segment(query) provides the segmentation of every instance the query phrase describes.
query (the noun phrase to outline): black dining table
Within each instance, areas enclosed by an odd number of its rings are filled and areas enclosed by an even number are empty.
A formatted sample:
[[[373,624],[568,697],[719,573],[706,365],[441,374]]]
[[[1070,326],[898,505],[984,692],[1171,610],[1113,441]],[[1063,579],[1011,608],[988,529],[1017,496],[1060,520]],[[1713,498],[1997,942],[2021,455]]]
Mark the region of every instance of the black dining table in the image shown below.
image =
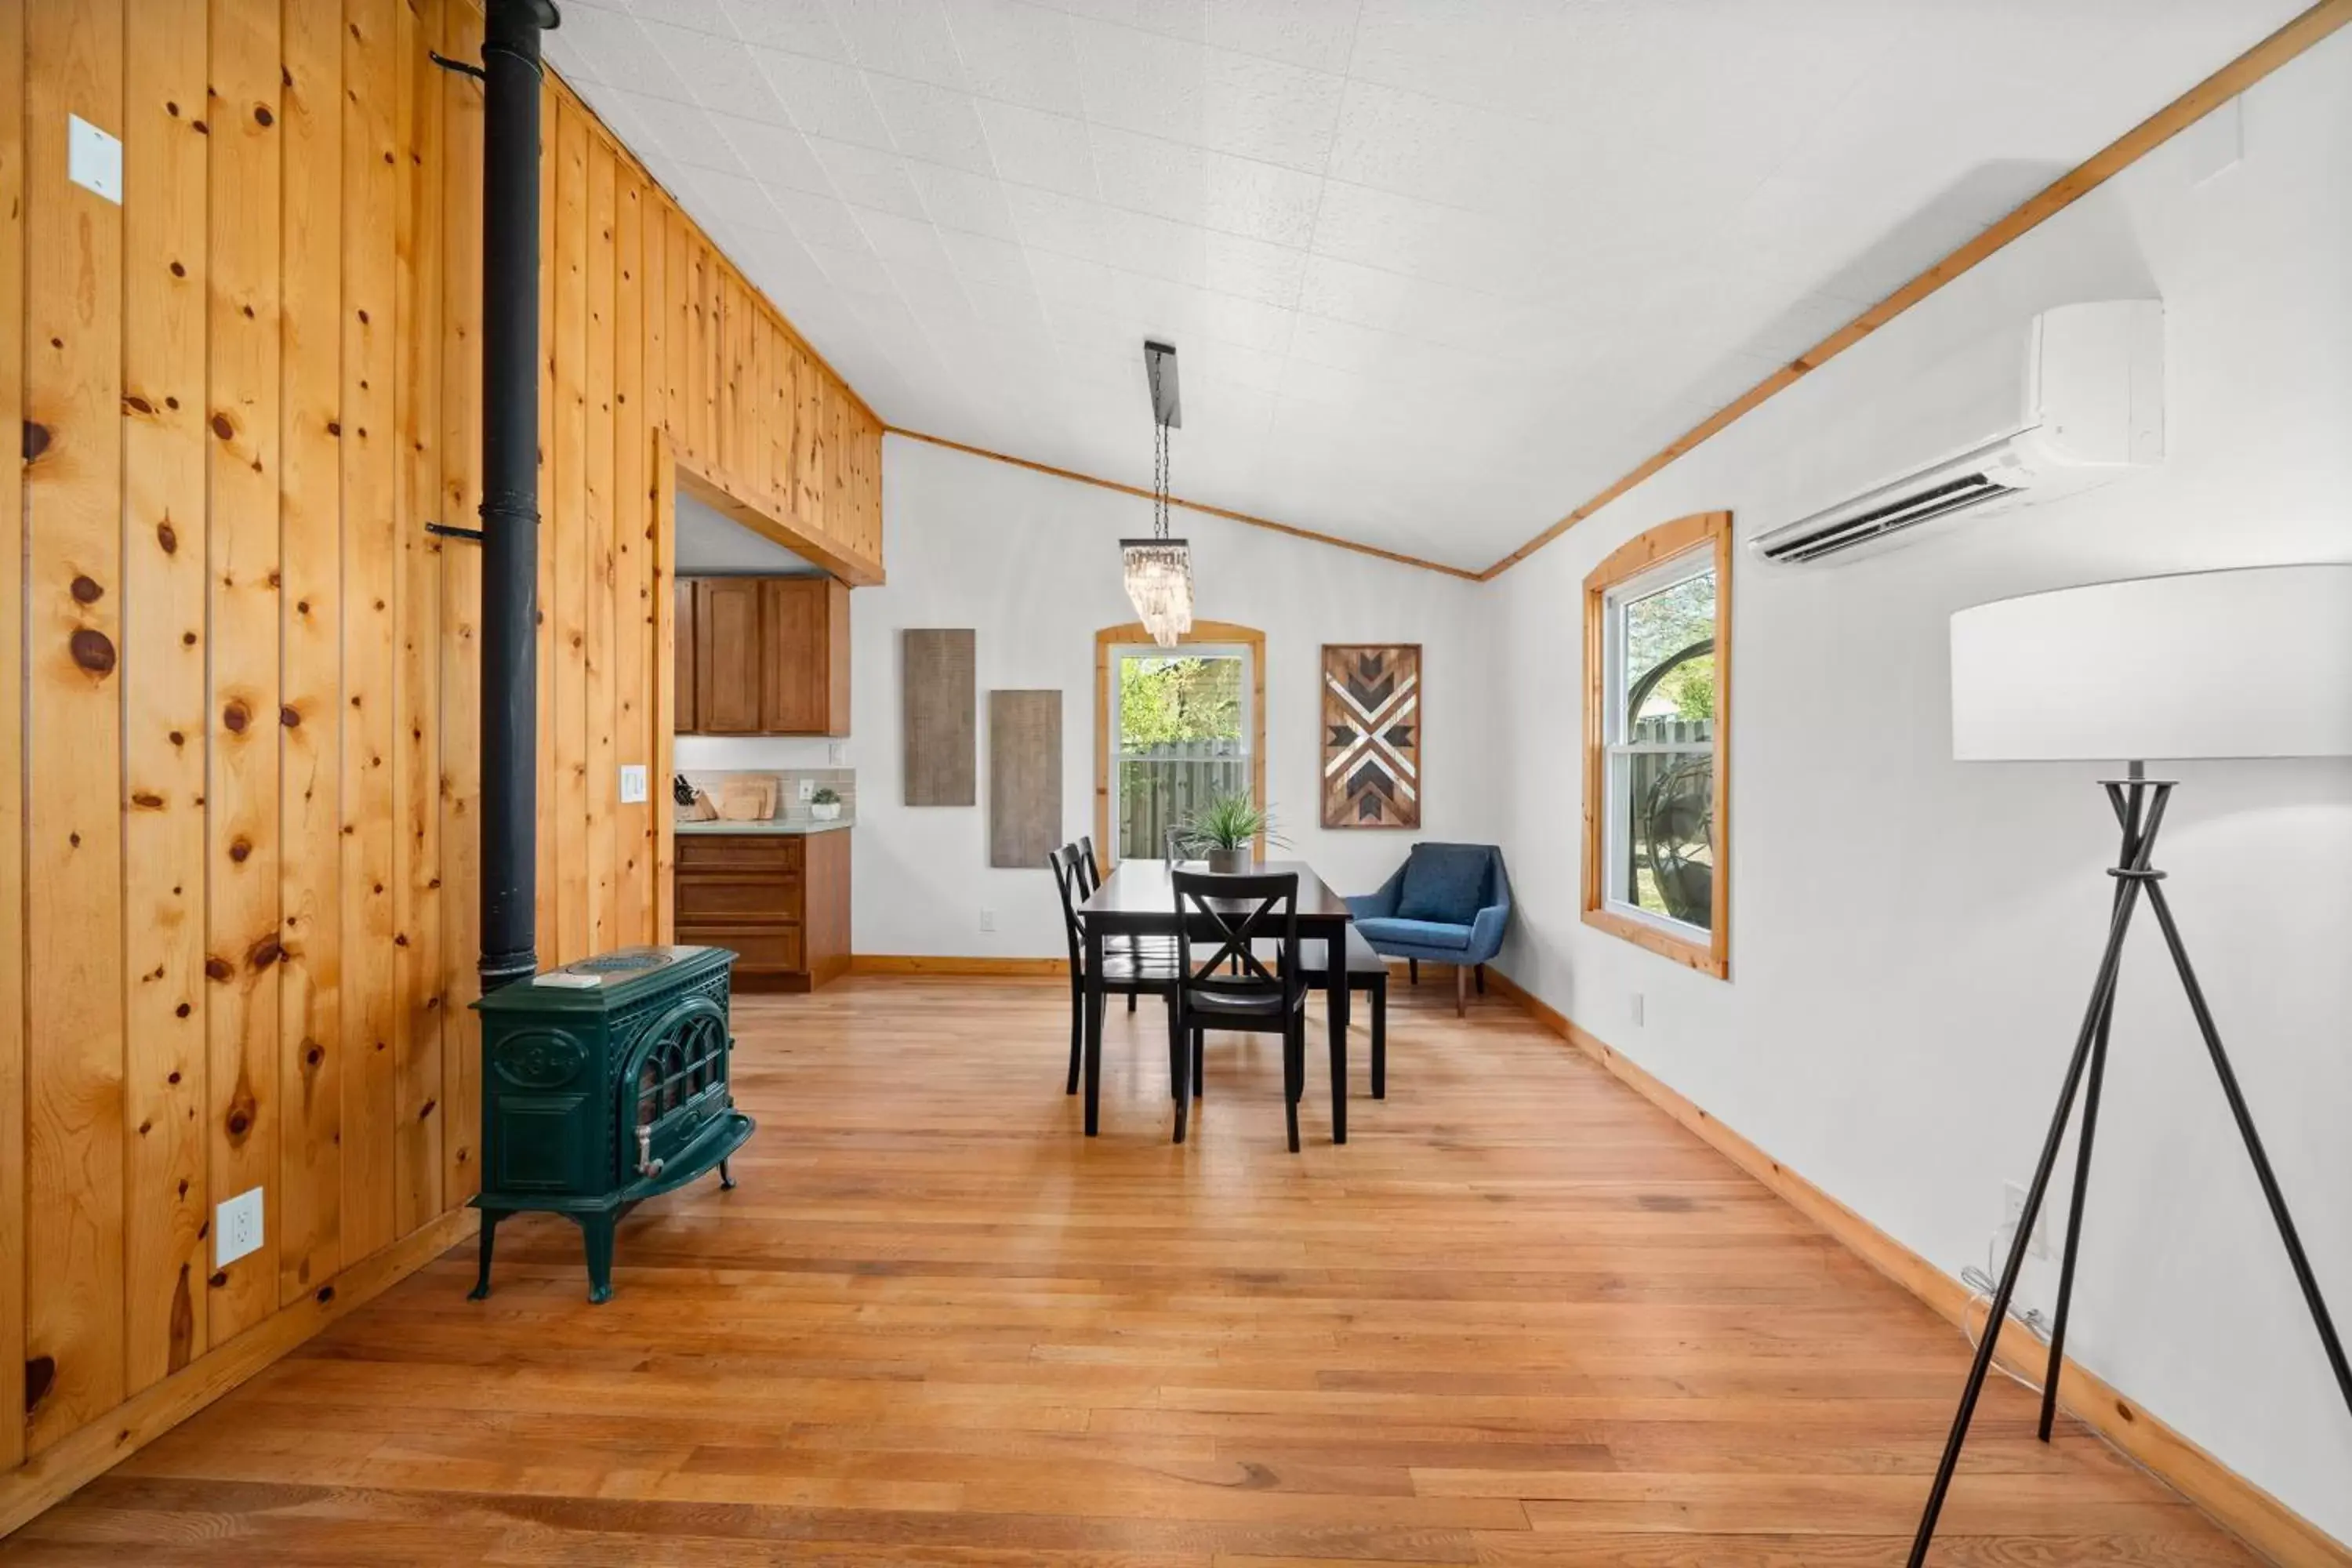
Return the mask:
[[[1131,936],[1176,936],[1179,917],[1168,860],[1131,859],[1119,861],[1078,910],[1084,927],[1087,983],[1085,1004],[1084,1121],[1087,1137],[1097,1133],[1105,992],[1101,983],[1106,940]],[[1343,954],[1352,910],[1304,861],[1269,860],[1252,865],[1250,875],[1295,873],[1298,879],[1297,919],[1301,941],[1325,943],[1324,984],[1328,1004],[1334,1143],[1346,1143],[1347,1038],[1349,1000],[1347,963],[1328,961],[1331,954]],[[1194,916],[1194,938],[1214,936],[1205,917]],[[1177,868],[1205,872],[1206,863],[1181,862]]]

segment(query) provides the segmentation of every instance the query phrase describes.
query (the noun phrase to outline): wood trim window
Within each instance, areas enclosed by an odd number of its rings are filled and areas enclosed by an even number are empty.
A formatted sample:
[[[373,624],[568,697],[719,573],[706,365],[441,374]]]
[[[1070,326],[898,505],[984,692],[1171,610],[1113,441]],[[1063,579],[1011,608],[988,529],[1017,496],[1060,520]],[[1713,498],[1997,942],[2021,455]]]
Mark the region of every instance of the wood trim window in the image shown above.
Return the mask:
[[[1094,840],[1106,869],[1119,858],[1118,837],[1112,826],[1111,748],[1117,727],[1113,706],[1116,691],[1115,667],[1121,649],[1152,644],[1150,633],[1139,622],[1104,627],[1096,633]],[[1195,620],[1191,631],[1181,639],[1179,647],[1201,645],[1244,649],[1248,661],[1250,748],[1247,763],[1251,797],[1262,806],[1265,804],[1265,652],[1264,633],[1257,629],[1224,622]],[[1265,847],[1262,838],[1256,847],[1262,857]]]
[[[1728,761],[1732,576],[1731,515],[1722,511],[1691,515],[1654,527],[1612,552],[1585,580],[1582,919],[1591,925],[1718,978],[1728,978]]]

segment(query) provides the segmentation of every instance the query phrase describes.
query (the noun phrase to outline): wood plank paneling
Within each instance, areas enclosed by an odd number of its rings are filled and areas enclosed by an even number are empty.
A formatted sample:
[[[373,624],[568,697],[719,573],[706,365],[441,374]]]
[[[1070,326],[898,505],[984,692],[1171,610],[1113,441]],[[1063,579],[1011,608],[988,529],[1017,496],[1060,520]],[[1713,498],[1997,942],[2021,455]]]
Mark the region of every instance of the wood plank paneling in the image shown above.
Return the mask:
[[[136,1393],[186,1363],[206,1347],[207,1152],[205,948],[206,659],[206,136],[202,130],[207,31],[206,0],[157,0],[125,36],[125,184],[155,196],[124,207],[123,369],[124,578],[123,676],[125,770],[125,1391]],[[328,526],[333,528],[331,460]]]
[[[443,942],[445,1202],[455,1205],[478,1191],[479,1027],[469,1004],[478,995],[479,899],[479,622],[481,561],[479,549],[459,544],[442,552],[441,723],[442,752],[441,915]],[[443,105],[442,451],[442,521],[464,527],[479,526],[481,416],[481,205],[474,184],[461,174],[481,168],[482,87],[463,73],[441,72]],[[481,16],[467,5],[445,5],[443,53],[469,61],[479,53]]]
[[[541,544],[552,570],[552,600],[541,611],[552,633],[552,707],[541,715],[541,731],[553,736],[552,791],[541,799],[541,816],[558,824],[554,928],[541,934],[541,963],[566,963],[588,954],[591,930],[586,847],[577,838],[587,814],[587,702],[585,653],[587,602],[586,480],[587,384],[586,377],[589,132],[583,111],[562,100],[553,147],[555,243],[543,272],[553,298],[553,508]]]
[[[554,714],[554,556],[556,387],[555,293],[551,279],[556,253],[558,160],[555,154],[562,96],[552,79],[542,87],[540,174],[540,342],[538,508],[541,521],[537,555],[535,673],[537,778],[535,876],[535,937],[537,956],[543,968],[551,961],[557,946],[557,825],[555,814],[556,731]]]
[[[221,1342],[264,1319],[278,1305],[278,1226],[267,1224],[278,1172],[280,981],[279,783],[281,718],[278,488],[280,480],[281,38],[277,0],[212,0],[210,48],[210,413],[209,525],[211,670],[207,904],[209,1190],[212,1205],[261,1188],[266,1219],[259,1248],[226,1265],[215,1255],[208,1316],[209,1338]]]
[[[280,816],[282,937],[279,1067],[279,1302],[290,1302],[332,1279],[341,1268],[341,843],[342,730],[341,338],[342,26],[336,6],[290,5],[284,7],[284,155],[280,527],[283,553],[280,642],[284,685]]]
[[[582,555],[584,571],[583,636],[583,803],[577,833],[585,861],[583,878],[586,904],[585,953],[604,951],[614,944],[617,789],[614,735],[615,592],[617,584],[614,494],[614,388],[616,225],[614,150],[600,135],[590,135],[584,260],[585,328],[583,348]]]
[[[360,1258],[391,1242],[396,1234],[396,1040],[403,1020],[397,934],[396,766],[399,556],[395,504],[399,457],[394,409],[397,307],[394,248],[399,185],[394,41],[396,0],[346,0],[341,438],[345,578],[349,590],[343,604],[342,868],[343,1057],[340,1076],[343,1132],[341,1223],[346,1257]]]
[[[408,1235],[442,1211],[443,1161],[439,801],[440,542],[423,527],[437,512],[440,374],[440,205],[437,189],[442,87],[426,52],[440,43],[442,0],[405,0],[394,12],[397,178],[394,281],[398,331],[394,415],[399,442],[394,510],[400,557],[395,797],[396,852],[394,886],[399,1026],[395,1037],[394,1235]]]
[[[0,637],[0,1468],[20,1465],[25,1454],[26,1359],[19,1352],[26,1343],[26,1047],[24,816],[24,637]],[[27,418],[25,393],[25,16],[22,5],[0,5],[0,402]],[[0,463],[0,602],[23,606],[24,600],[24,462]]]
[[[650,579],[650,510],[646,485],[649,451],[645,397],[644,221],[647,187],[624,166],[619,173],[615,221],[613,417],[614,574],[613,733],[617,743],[614,765],[652,765],[647,686],[655,667]],[[616,804],[607,829],[613,834],[615,885],[611,940],[614,945],[639,944],[650,940],[653,853],[650,831],[653,801],[667,801],[664,780],[649,776],[646,800]]]
[[[123,980],[119,648],[121,641],[120,208],[67,182],[68,116],[109,128],[121,125],[123,27],[116,6],[33,6],[27,30],[25,528],[26,903],[26,1391],[28,1451],[37,1452],[123,1398]]]

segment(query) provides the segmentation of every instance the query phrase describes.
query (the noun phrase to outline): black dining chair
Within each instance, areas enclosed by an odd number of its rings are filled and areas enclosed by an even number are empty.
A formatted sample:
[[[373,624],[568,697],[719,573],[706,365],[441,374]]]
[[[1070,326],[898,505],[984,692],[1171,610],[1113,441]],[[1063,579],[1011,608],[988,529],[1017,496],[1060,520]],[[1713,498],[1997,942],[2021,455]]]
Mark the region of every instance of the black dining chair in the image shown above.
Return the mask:
[[[1298,1108],[1305,1073],[1306,996],[1297,913],[1298,879],[1296,872],[1223,875],[1180,870],[1171,872],[1177,920],[1178,983],[1173,1000],[1185,1081],[1200,1090],[1199,1063],[1208,1029],[1280,1035],[1282,1038],[1288,1149],[1299,1152]],[[1272,948],[1275,966],[1269,968],[1261,954],[1261,942]]]
[[[1114,950],[1150,957],[1172,965],[1174,959],[1173,939],[1166,936],[1122,934],[1108,940]],[[1082,901],[1099,889],[1103,879],[1091,835],[1080,837],[1075,845],[1083,856],[1079,868],[1084,873],[1076,896]],[[1127,996],[1127,1010],[1131,1013],[1137,1010],[1137,995],[1131,992]]]
[[[1184,1142],[1189,1118],[1189,1098],[1181,1091],[1187,1080],[1176,1022],[1175,997],[1180,974],[1172,946],[1155,953],[1148,948],[1135,950],[1122,939],[1119,946],[1104,952],[1100,982],[1105,994],[1125,994],[1132,1012],[1138,994],[1166,996],[1169,1005],[1171,1093],[1177,1106],[1174,1142]],[[1086,996],[1088,980],[1083,918],[1076,908],[1084,897],[1085,847],[1075,842],[1048,853],[1047,865],[1054,874],[1063,911],[1071,982],[1071,1040],[1066,1094],[1077,1094],[1084,1055]]]

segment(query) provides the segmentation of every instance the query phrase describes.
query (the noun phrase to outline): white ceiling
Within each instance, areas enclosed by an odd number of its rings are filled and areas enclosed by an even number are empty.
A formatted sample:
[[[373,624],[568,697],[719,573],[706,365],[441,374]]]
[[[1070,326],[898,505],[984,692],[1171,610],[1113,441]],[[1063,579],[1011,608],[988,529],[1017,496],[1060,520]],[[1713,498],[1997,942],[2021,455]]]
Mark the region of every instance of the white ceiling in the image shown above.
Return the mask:
[[[567,0],[548,57],[750,276],[889,423],[1136,484],[1150,482],[1150,425],[1139,343],[1149,334],[1178,343],[1185,416],[1172,456],[1178,494],[1463,566],[1484,567],[2297,12],[2304,0]]]
[[[754,532],[682,490],[675,498],[676,540],[676,571],[680,574],[735,574],[802,575],[821,574],[823,569],[799,554]]]

